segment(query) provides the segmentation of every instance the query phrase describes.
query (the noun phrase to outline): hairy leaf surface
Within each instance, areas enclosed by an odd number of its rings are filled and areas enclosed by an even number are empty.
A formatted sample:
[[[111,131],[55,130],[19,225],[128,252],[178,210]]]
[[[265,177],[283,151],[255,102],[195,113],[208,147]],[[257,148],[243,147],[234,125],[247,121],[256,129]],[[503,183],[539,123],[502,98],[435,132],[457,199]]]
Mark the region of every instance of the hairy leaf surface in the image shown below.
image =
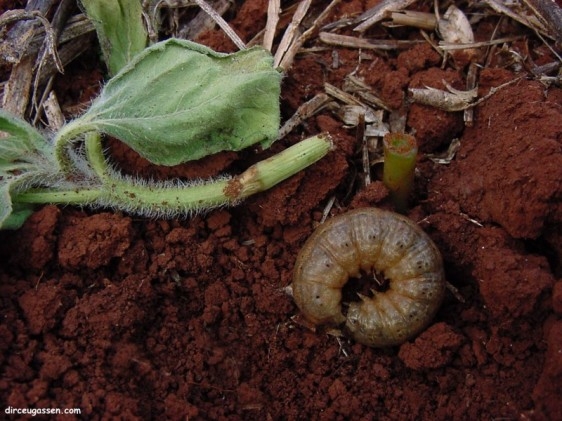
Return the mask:
[[[239,150],[257,143],[267,148],[277,137],[280,119],[279,102],[281,74],[272,67],[272,56],[259,46],[231,54],[218,53],[202,45],[183,40],[169,39],[146,49],[109,82],[87,112],[70,124],[75,127],[81,125],[118,138],[153,163],[163,165],[174,165],[225,150]]]

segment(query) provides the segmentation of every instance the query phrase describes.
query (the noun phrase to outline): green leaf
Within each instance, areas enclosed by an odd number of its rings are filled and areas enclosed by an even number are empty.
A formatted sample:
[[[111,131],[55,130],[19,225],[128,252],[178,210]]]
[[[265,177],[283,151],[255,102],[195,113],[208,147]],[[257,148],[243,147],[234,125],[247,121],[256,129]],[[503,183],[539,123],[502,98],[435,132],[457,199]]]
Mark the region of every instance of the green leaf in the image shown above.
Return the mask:
[[[25,158],[26,154],[30,153],[36,150],[46,152],[50,150],[50,146],[40,132],[24,120],[13,116],[0,108],[0,133],[4,132],[5,136],[0,136],[0,162],[6,160],[10,161],[19,158]]]
[[[28,123],[21,119],[13,116],[0,109],[0,177],[4,178],[11,177],[16,177],[20,178],[26,173],[32,172],[41,173],[46,171],[50,173],[58,170],[58,166],[55,161],[53,145],[36,129]]]
[[[29,204],[12,203],[12,194],[15,190],[28,188],[33,185],[33,180],[41,181],[57,171],[58,167],[54,158],[54,152],[51,144],[32,126],[23,120],[13,116],[0,109],[0,229],[18,229],[33,211],[33,205]]]
[[[19,229],[27,219],[33,212],[33,205],[29,204],[16,204],[13,209],[9,193],[6,193],[4,186],[0,186],[0,229],[10,229],[12,230]]]
[[[125,66],[131,59],[145,48],[147,43],[147,33],[143,23],[141,0],[80,0],[88,17],[94,24],[102,50],[103,56],[111,75],[115,74]]]
[[[5,177],[4,175],[0,175],[0,229],[18,229],[33,212],[33,204],[19,204],[17,203],[13,204],[10,191],[17,182],[18,181],[16,177]]]
[[[258,46],[232,54],[222,54],[196,43],[175,39],[169,39],[146,49],[109,82],[87,112],[83,116],[67,125],[67,136],[75,135],[81,131],[78,126],[84,127],[84,131],[93,129],[120,139],[153,163],[163,165],[174,165],[225,150],[239,150],[259,142],[265,149],[277,138],[280,120],[279,103],[281,74],[272,67],[273,60],[269,52]]]

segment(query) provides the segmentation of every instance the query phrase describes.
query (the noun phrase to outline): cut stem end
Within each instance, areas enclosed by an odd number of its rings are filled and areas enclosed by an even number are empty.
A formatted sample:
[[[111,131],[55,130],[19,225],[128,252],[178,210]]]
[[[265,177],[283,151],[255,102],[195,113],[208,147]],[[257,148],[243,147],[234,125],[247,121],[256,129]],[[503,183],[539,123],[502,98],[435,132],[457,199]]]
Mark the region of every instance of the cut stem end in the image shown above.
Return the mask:
[[[403,213],[407,210],[414,183],[414,174],[418,150],[416,140],[413,136],[402,133],[389,133],[384,136],[383,142],[384,154],[383,182],[390,191],[391,197],[396,210]]]

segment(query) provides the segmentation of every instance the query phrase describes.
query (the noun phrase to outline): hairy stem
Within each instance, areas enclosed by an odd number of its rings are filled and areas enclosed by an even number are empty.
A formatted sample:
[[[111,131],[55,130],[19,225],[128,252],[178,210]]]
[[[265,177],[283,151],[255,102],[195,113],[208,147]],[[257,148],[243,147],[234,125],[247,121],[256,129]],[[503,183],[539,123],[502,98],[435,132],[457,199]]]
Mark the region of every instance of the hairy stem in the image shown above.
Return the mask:
[[[63,191],[55,191],[44,189],[30,190],[16,195],[13,202],[28,203],[53,203],[100,206],[112,208],[150,217],[165,217],[180,216],[217,207],[236,204],[250,195],[266,190],[302,170],[326,155],[332,147],[330,138],[326,135],[320,135],[304,140],[276,155],[252,166],[240,175],[230,179],[209,180],[200,184],[164,183],[156,183],[119,175],[109,168],[103,156],[99,135],[93,133],[86,136],[86,152],[89,162],[102,183],[94,188],[80,188]]]
[[[68,148],[72,146],[73,142],[76,142],[82,134],[95,131],[95,126],[79,118],[70,122],[62,127],[57,134],[54,140],[55,157],[59,164],[62,171],[66,174],[71,174],[75,169],[72,164],[72,160],[68,152]]]
[[[100,134],[96,132],[88,132],[85,137],[85,147],[87,160],[98,177],[102,180],[108,180],[110,170],[104,155],[101,140]]]

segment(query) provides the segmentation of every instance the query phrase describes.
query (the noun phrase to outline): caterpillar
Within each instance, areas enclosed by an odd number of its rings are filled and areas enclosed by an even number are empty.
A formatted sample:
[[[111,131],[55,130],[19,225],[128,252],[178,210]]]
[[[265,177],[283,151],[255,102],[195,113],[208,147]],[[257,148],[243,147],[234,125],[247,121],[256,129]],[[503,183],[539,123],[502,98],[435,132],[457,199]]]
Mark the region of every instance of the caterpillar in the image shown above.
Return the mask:
[[[292,285],[293,299],[305,318],[316,325],[328,325],[340,327],[358,342],[373,347],[384,347],[398,345],[420,333],[430,322],[441,305],[446,287],[442,258],[436,246],[426,233],[410,219],[396,213],[375,208],[361,208],[335,217],[320,226],[307,240],[299,253],[294,267]],[[364,274],[382,277],[387,287],[386,291],[371,290],[372,297],[357,292],[358,300],[342,304],[342,290],[351,278],[360,278]]]

